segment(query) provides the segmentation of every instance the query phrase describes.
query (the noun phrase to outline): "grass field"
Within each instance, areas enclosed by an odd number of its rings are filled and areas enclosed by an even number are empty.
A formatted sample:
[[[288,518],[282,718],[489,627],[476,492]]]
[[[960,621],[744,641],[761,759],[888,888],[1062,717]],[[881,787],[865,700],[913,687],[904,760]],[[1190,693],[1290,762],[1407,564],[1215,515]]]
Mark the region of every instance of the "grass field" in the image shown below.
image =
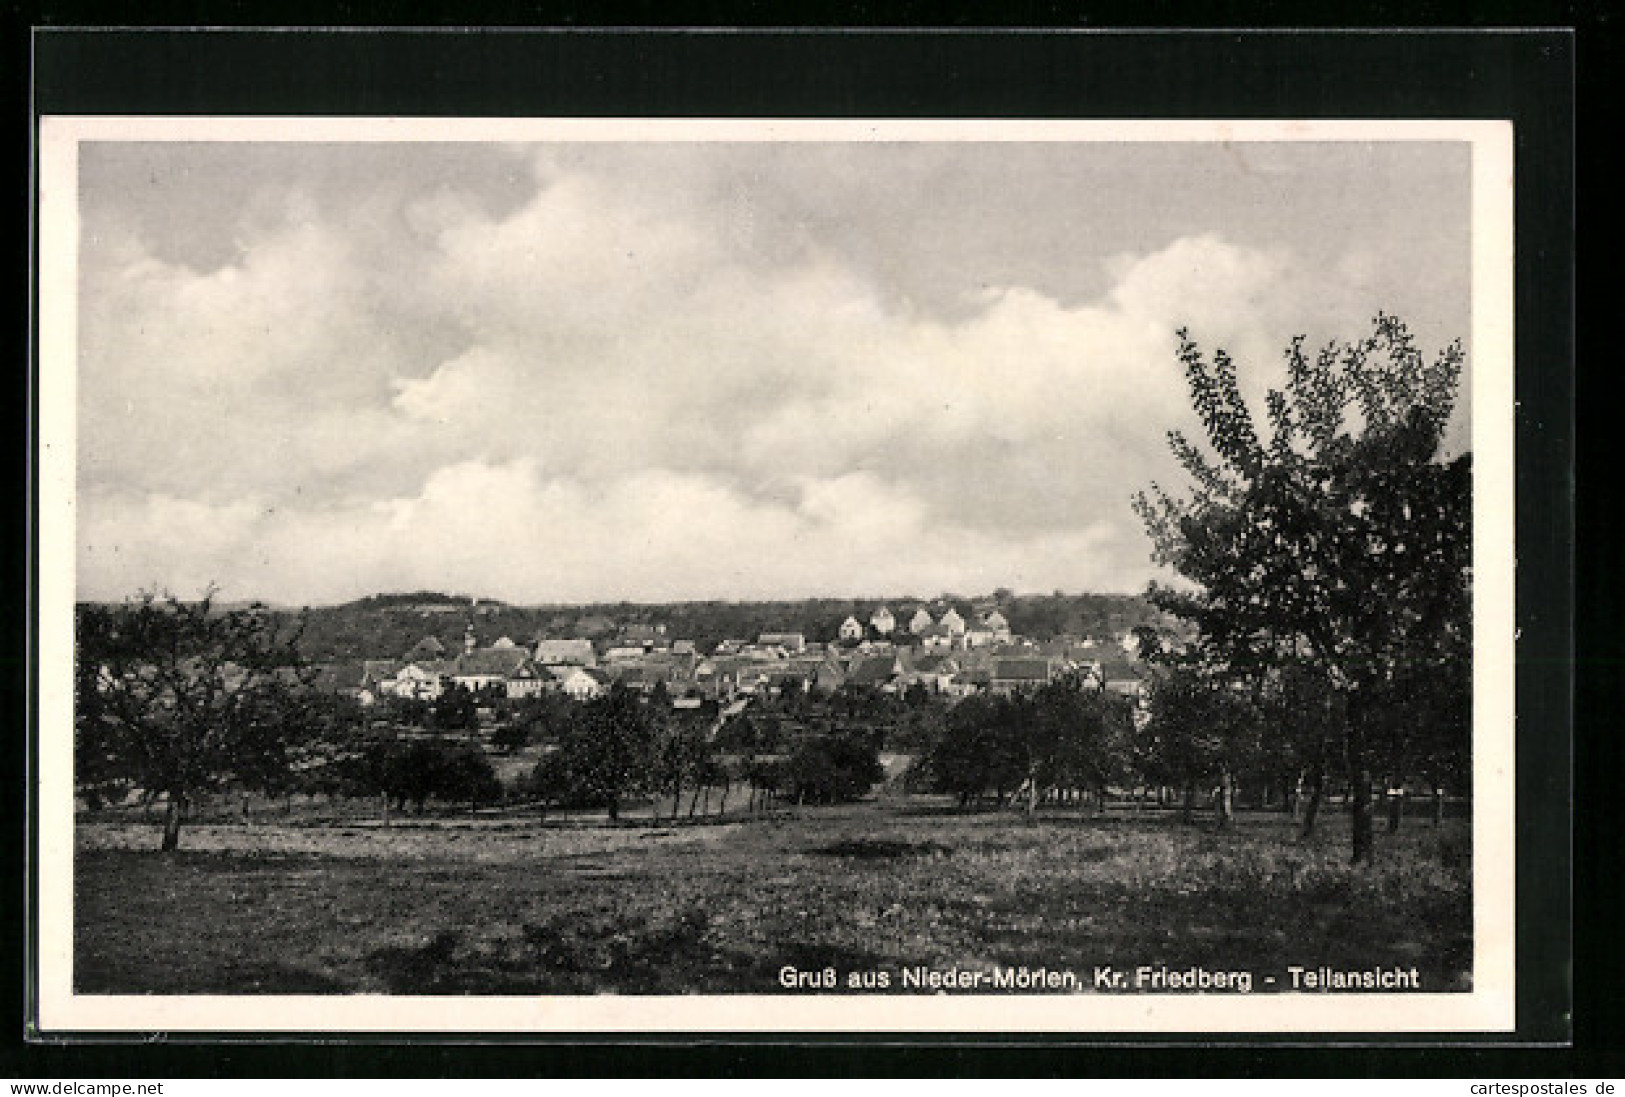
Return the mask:
[[[1283,973],[1288,964],[1342,968],[1416,965],[1425,991],[1469,990],[1472,928],[1467,820],[1449,818],[1440,829],[1412,819],[1395,835],[1379,834],[1375,866],[1347,866],[1347,816],[1328,812],[1314,841],[1300,845],[1284,815],[1244,812],[1228,833],[1181,825],[1175,811],[1053,812],[1032,825],[1013,813],[958,814],[934,798],[883,798],[874,802],[709,825],[600,828],[487,817],[326,826],[205,824],[186,828],[179,854],[160,855],[152,824],[79,820],[75,870],[75,989],[81,993],[775,993],[780,969],[896,972],[917,965],[971,969],[1161,965]]]

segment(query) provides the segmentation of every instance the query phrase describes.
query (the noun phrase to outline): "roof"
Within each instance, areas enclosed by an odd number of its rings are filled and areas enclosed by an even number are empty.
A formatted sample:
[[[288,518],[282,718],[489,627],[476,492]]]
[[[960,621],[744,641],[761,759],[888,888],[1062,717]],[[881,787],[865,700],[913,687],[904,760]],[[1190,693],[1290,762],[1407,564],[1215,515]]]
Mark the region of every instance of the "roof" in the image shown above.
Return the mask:
[[[1010,658],[993,660],[992,673],[992,681],[1033,681],[1046,682],[1050,680],[1052,669],[1050,660],[1042,658]]]
[[[538,640],[535,649],[535,657],[538,662],[554,665],[563,664],[590,665],[596,660],[592,640],[580,638],[577,639],[548,639]]]
[[[362,684],[393,679],[403,664],[395,660],[380,659],[363,660],[360,669]]]
[[[344,664],[327,664],[316,668],[312,684],[317,690],[332,691],[361,688],[366,683],[362,664],[346,663]]]
[[[673,668],[669,664],[651,663],[639,663],[641,664],[626,665],[611,672],[615,679],[629,685],[671,681]]]
[[[997,630],[1009,628],[1008,622],[998,610],[994,610],[988,614],[983,618],[982,625],[987,628]]]
[[[509,648],[484,648],[465,653],[454,660],[450,673],[454,676],[494,676],[507,677],[529,658],[529,653],[524,649],[513,647]]]
[[[410,650],[407,655],[408,660],[420,658],[432,658],[444,655],[446,651],[444,644],[435,636],[429,635],[419,640]]]
[[[855,664],[846,681],[859,685],[880,684],[890,681],[896,673],[897,661],[894,655],[868,657]]]

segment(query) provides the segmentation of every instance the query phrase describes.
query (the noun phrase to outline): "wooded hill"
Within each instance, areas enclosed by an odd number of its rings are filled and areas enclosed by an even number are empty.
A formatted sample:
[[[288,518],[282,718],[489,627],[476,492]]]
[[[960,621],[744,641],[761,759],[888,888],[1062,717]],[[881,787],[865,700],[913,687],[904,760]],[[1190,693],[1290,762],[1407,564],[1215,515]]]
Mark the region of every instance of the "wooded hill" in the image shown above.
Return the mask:
[[[726,639],[753,641],[763,632],[800,632],[811,642],[834,641],[841,624],[850,614],[867,625],[870,614],[884,603],[896,618],[898,631],[906,634],[908,621],[922,605],[937,618],[951,605],[969,622],[997,607],[1016,634],[1041,641],[1063,635],[1113,640],[1137,626],[1170,624],[1170,620],[1138,595],[1082,594],[1017,595],[1002,590],[983,597],[947,595],[932,599],[816,599],[758,602],[705,601],[657,604],[628,602],[545,606],[513,606],[493,600],[428,592],[374,595],[344,605],[306,609],[300,647],[306,657],[318,663],[399,657],[426,636],[434,636],[451,651],[460,650],[465,629],[472,620],[481,646],[506,636],[522,646],[539,638],[587,637],[604,645],[629,626],[664,626],[666,640],[692,640],[704,654]],[[292,620],[301,614],[280,609]]]

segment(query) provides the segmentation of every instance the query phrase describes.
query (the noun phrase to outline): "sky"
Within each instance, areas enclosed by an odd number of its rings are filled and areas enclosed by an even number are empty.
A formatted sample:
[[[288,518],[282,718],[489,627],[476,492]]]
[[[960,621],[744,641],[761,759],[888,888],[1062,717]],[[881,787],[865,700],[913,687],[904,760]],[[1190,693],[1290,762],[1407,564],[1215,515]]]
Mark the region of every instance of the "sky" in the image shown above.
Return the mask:
[[[1193,428],[1174,331],[1231,352],[1254,399],[1279,378],[1283,348],[1300,333],[1313,345],[1362,337],[1379,309],[1405,318],[1428,353],[1469,332],[1469,147],[1463,143],[837,142],[272,143],[155,141],[80,145],[77,578],[80,598],[118,599],[144,589],[321,605],[383,591],[444,590],[525,603],[1016,592],[1139,592],[1156,573],[1131,497],[1153,482],[1180,489],[1165,432]],[[1466,448],[1466,401],[1453,424],[1453,447]]]

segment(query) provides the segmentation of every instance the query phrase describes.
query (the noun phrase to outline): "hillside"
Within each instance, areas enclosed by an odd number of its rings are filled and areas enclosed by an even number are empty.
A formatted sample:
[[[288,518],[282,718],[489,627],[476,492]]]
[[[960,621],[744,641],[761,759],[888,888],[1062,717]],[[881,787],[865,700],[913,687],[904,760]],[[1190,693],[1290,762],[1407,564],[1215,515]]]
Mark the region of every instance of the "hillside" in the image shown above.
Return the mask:
[[[887,604],[902,628],[922,604],[937,617],[950,605],[968,620],[997,607],[1017,634],[1042,641],[1062,634],[1110,640],[1135,627],[1164,623],[1159,612],[1140,596],[1113,594],[1016,595],[1002,591],[982,597],[945,596],[934,599],[819,599],[753,602],[613,603],[528,607],[429,592],[372,596],[339,606],[313,608],[304,612],[303,651],[316,662],[398,657],[427,635],[435,637],[450,650],[460,648],[467,624],[473,622],[479,643],[486,646],[504,635],[523,645],[540,636],[559,638],[583,636],[604,642],[629,625],[664,626],[667,638],[693,640],[706,652],[724,639],[750,640],[767,631],[802,632],[809,641],[832,641],[848,614],[865,622],[876,606]]]

